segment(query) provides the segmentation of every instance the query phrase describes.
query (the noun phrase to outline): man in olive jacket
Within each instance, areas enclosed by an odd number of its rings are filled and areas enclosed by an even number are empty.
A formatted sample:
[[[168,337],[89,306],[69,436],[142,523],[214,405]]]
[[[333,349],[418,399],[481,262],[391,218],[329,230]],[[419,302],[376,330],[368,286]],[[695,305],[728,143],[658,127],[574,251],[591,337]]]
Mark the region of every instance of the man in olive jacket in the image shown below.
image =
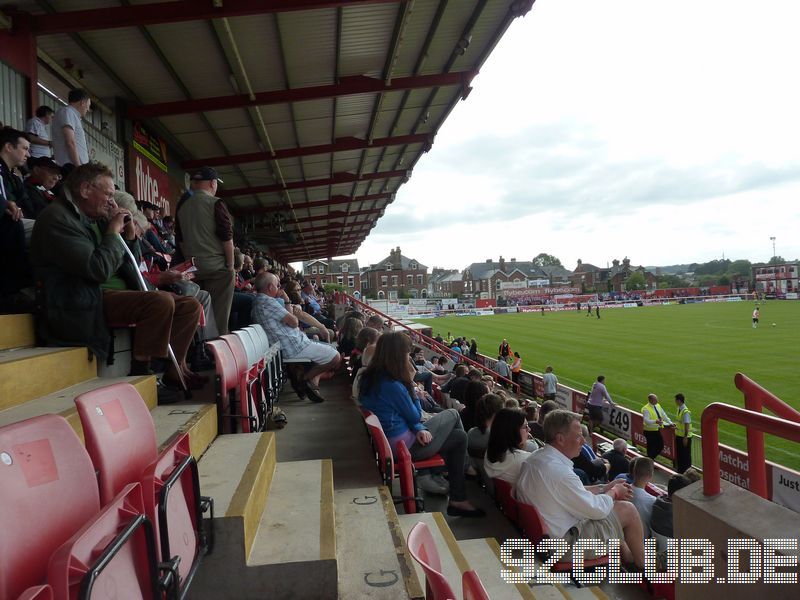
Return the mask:
[[[65,183],[64,196],[53,201],[37,218],[31,242],[31,258],[35,275],[43,293],[44,318],[38,320],[42,337],[53,346],[86,346],[101,359],[107,357],[110,340],[108,324],[136,324],[131,375],[148,374],[151,357],[167,357],[169,343],[182,366],[203,309],[195,299],[157,291],[138,292],[136,269],[126,256],[122,240],[138,252],[135,230],[128,211],[117,206],[113,199],[115,189],[111,171],[100,163],[88,163],[75,168]],[[165,376],[165,383],[177,384],[178,376],[171,364]]]

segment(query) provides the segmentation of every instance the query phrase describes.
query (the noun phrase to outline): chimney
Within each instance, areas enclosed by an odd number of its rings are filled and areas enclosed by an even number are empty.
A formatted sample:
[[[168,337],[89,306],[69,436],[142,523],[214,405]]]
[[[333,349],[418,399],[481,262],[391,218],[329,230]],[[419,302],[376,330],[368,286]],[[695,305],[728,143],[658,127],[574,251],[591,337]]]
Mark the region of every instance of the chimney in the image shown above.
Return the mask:
[[[503,257],[501,255],[499,258],[499,270],[504,272],[505,270],[505,261]]]
[[[491,259],[486,259],[486,264],[490,264],[492,263],[492,259],[490,258]]]
[[[625,268],[629,268],[630,266],[630,261],[627,257],[623,259],[623,264]]]
[[[577,261],[577,265],[579,268],[582,264],[582,260],[579,258]]]
[[[517,259],[515,258],[511,258],[510,261],[512,263],[516,263],[517,261]]]
[[[612,261],[613,267],[618,267],[620,263],[618,259],[615,259]]]

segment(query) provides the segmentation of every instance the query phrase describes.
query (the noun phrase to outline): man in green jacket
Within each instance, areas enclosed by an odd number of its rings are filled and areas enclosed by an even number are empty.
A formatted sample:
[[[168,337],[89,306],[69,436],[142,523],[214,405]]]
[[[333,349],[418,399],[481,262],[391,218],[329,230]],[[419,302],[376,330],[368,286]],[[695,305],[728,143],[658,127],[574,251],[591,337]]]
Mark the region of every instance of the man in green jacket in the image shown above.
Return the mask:
[[[123,242],[138,253],[138,245],[129,211],[119,208],[114,201],[114,183],[110,169],[98,163],[87,163],[76,168],[65,182],[64,196],[53,201],[37,218],[31,242],[31,258],[35,276],[43,294],[44,318],[38,320],[41,334],[49,344],[61,346],[86,346],[102,360],[107,356],[110,341],[109,324],[136,324],[131,375],[148,374],[151,357],[166,358],[171,344],[179,364],[185,365],[185,357],[202,312],[201,306],[195,299],[158,291],[138,291],[136,268],[127,258]],[[171,364],[164,377],[165,384],[178,384],[178,374]],[[184,365],[183,370],[191,387],[196,387],[193,374]]]

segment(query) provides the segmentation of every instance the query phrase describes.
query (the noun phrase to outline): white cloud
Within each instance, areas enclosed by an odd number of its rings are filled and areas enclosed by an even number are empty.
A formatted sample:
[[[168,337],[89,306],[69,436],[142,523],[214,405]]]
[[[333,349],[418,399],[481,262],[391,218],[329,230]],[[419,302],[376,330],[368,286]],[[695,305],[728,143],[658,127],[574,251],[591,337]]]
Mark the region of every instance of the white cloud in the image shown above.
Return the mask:
[[[800,257],[797,208],[800,197],[800,160],[797,149],[800,132],[800,79],[795,74],[800,42],[795,30],[800,18],[800,1],[763,0],[756,5],[740,0],[677,0],[669,3],[640,0],[538,0],[529,15],[513,24],[475,81],[473,94],[456,108],[438,135],[432,151],[419,162],[412,176],[356,255],[364,265],[379,260],[394,246],[430,266],[460,267],[491,257],[531,258],[542,251],[557,255],[570,268],[578,258],[598,264],[628,255],[635,264],[669,264],[725,257],[767,260],[771,254],[770,236],[776,236],[778,254],[788,258]]]

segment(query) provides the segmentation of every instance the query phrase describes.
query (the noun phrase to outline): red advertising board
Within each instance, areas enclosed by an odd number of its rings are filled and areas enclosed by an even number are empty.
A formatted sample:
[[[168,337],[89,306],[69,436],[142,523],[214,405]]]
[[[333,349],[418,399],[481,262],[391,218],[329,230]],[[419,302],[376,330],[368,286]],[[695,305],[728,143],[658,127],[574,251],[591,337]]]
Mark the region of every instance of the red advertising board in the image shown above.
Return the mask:
[[[476,299],[476,308],[496,307],[496,300],[492,299]]]

